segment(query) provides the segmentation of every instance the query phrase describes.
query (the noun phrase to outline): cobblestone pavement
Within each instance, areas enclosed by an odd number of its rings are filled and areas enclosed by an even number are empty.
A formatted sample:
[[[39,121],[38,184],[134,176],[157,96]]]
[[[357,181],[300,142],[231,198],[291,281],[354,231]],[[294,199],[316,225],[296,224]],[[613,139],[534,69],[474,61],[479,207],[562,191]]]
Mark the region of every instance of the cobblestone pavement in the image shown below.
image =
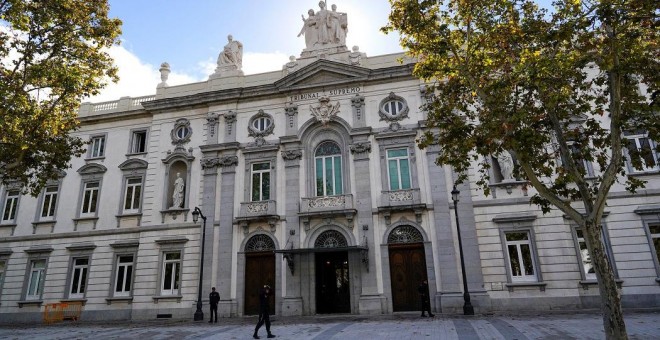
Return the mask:
[[[467,317],[450,315],[438,315],[434,318],[420,318],[418,314],[407,313],[383,316],[359,316],[272,317],[272,332],[280,339],[358,339],[362,340],[373,339],[399,340],[410,339],[520,339],[604,339],[601,316],[597,314],[562,314],[514,316],[508,315]],[[92,339],[96,340],[121,339],[251,339],[256,317],[220,319],[218,323],[167,320],[163,321],[96,323],[66,321],[60,324],[31,327],[25,325],[0,325],[0,339]],[[626,325],[631,339],[660,339],[660,313],[626,313]],[[263,326],[259,335],[265,339],[266,333]]]

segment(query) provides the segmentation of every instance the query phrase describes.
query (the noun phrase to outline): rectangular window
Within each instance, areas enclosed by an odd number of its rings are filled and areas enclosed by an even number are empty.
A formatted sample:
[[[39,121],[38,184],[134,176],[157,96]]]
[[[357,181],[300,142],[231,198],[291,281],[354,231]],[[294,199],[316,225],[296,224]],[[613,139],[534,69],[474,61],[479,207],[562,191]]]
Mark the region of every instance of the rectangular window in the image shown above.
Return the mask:
[[[594,175],[592,164],[587,160],[582,157],[582,151],[578,145],[571,141],[567,143],[577,167],[579,171],[583,172],[586,177],[593,177]]]
[[[656,144],[653,140],[649,139],[646,131],[628,131],[623,133],[627,141],[626,147],[628,159],[629,169],[632,172],[641,172],[654,171],[659,169],[658,160],[658,155],[656,152]]]
[[[266,162],[267,163],[260,163],[252,164],[252,190],[251,201],[264,201],[270,199],[270,163]]]
[[[84,184],[83,198],[81,210],[81,214],[95,214],[97,210],[98,197],[100,184],[99,182],[88,182]]]
[[[39,260],[32,260],[30,263],[30,271],[28,281],[26,296],[26,300],[39,300],[43,291],[43,286],[45,278],[46,261],[44,258]]]
[[[15,222],[18,205],[18,201],[20,193],[18,190],[11,190],[13,191],[8,191],[5,200],[4,208],[2,218],[2,222],[6,223],[9,222]]]
[[[181,252],[165,252],[163,255],[162,279],[161,286],[161,295],[179,295],[180,278],[181,266]]]
[[[387,158],[389,181],[390,190],[394,190],[411,189],[411,184],[410,167],[408,153],[408,149],[401,149],[387,150]]]
[[[580,266],[586,280],[596,280],[596,276],[594,268],[589,251],[587,247],[586,242],[584,238],[582,229],[576,229],[576,234],[578,246],[580,253],[580,260],[581,266]]]
[[[96,136],[91,138],[90,143],[90,158],[97,158],[102,157],[104,156],[105,148],[105,136]]]
[[[655,253],[656,258],[658,262],[656,263],[660,263],[660,223],[657,223],[653,224],[649,224],[649,229],[650,235]]]
[[[505,237],[509,260],[509,267],[512,278],[512,282],[534,282],[538,281],[535,268],[534,257],[532,253],[532,246],[530,240],[529,232],[525,231],[520,232],[506,232]]]
[[[114,287],[114,296],[130,296],[132,287],[132,283],[134,263],[134,259],[133,255],[118,255],[117,258],[116,273]]]
[[[41,213],[41,218],[50,218],[54,217],[57,202],[58,192],[58,186],[50,186],[45,188],[43,199]]]
[[[130,153],[142,153],[146,152],[146,145],[147,131],[145,130],[137,130],[139,131],[134,131],[132,132],[131,141],[131,148]]]
[[[316,172],[317,192],[317,196],[323,196],[342,195],[342,183],[341,160],[341,156],[325,156],[325,157],[316,157]]]
[[[6,261],[2,260],[0,260],[0,294],[3,284],[5,275],[6,267]]]
[[[135,213],[139,212],[140,208],[141,199],[142,183],[142,178],[128,178],[126,184],[126,190],[124,204],[124,213]]]
[[[70,292],[69,298],[80,298],[84,297],[85,292],[88,273],[89,258],[75,258],[73,262]]]

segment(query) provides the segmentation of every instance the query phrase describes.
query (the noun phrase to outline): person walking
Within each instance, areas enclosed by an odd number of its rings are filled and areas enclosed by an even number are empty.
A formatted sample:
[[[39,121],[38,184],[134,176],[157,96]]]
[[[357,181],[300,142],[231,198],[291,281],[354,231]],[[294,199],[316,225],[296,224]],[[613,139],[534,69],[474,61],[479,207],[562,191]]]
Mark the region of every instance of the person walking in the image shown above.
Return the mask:
[[[261,326],[265,323],[267,334],[267,338],[275,338],[276,336],[272,334],[270,330],[269,307],[269,297],[271,293],[271,287],[268,285],[264,285],[263,289],[260,290],[259,297],[260,304],[259,311],[259,320],[255,328],[253,336],[254,339],[261,339],[258,335],[258,331]]]
[[[430,311],[429,289],[427,280],[423,280],[418,287],[418,292],[420,296],[422,308],[421,317],[426,317],[425,311],[426,312],[427,310],[430,317],[434,317],[434,314]]]
[[[212,287],[212,291],[209,295],[210,312],[210,316],[209,323],[213,323],[213,317],[215,314],[215,323],[219,322],[218,321],[218,317],[217,312],[218,308],[218,304],[220,300],[220,296],[215,287]]]

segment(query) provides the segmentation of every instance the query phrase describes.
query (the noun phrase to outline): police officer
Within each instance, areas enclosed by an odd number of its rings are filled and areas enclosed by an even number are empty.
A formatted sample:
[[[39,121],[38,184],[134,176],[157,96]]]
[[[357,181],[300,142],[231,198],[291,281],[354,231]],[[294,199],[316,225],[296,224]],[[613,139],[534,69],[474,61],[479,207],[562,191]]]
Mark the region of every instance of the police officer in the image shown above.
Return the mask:
[[[209,295],[210,311],[210,318],[209,323],[213,323],[213,317],[215,314],[215,322],[217,323],[218,319],[217,321],[218,315],[217,317],[218,304],[220,300],[220,296],[215,287],[212,287],[212,291]]]
[[[265,323],[267,334],[267,338],[275,338],[275,335],[272,334],[270,330],[269,307],[269,297],[271,293],[271,287],[268,285],[264,285],[263,289],[260,290],[259,297],[260,302],[259,315],[259,320],[255,328],[253,336],[254,339],[259,339],[258,332],[259,328]]]
[[[430,311],[429,289],[428,285],[427,280],[423,280],[418,287],[418,292],[420,296],[422,306],[421,317],[426,317],[425,311],[426,312],[427,310],[430,317],[434,317],[434,314]]]

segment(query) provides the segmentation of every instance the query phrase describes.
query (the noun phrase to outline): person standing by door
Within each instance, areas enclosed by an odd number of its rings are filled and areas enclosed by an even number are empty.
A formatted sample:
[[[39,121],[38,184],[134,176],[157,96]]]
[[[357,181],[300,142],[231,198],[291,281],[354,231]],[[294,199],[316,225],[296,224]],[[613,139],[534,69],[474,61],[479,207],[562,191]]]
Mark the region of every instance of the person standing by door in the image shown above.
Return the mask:
[[[423,280],[418,287],[418,292],[420,296],[421,302],[421,309],[422,309],[421,313],[421,317],[426,317],[425,311],[426,312],[427,310],[430,317],[434,317],[434,314],[430,311],[429,289],[427,280]]]
[[[259,320],[255,328],[253,336],[254,339],[261,339],[258,335],[258,331],[261,326],[265,323],[267,334],[267,338],[275,338],[276,336],[272,334],[270,330],[269,307],[269,297],[271,293],[271,287],[268,285],[264,285],[263,289],[260,290],[259,297],[260,304],[259,311]]]
[[[217,323],[218,319],[217,321],[218,315],[217,317],[218,304],[220,300],[220,296],[215,287],[212,287],[212,291],[209,295],[210,313],[210,318],[209,323],[212,323],[214,315],[215,315],[215,322]]]

